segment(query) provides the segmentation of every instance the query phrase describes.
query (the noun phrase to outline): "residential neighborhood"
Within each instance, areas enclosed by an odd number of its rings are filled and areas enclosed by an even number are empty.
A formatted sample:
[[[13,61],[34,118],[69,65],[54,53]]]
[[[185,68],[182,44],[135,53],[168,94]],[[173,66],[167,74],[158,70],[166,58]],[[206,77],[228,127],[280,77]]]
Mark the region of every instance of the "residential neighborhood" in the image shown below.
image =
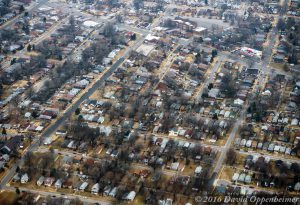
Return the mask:
[[[0,199],[0,204],[60,204],[67,205],[80,204],[187,205],[228,203],[235,204],[240,201],[225,201],[232,197],[252,202],[253,196],[256,200],[280,198],[284,204],[299,204],[300,189],[300,76],[299,1],[291,0],[246,1],[242,0],[123,0],[96,1],[92,0],[1,0],[0,5]]]

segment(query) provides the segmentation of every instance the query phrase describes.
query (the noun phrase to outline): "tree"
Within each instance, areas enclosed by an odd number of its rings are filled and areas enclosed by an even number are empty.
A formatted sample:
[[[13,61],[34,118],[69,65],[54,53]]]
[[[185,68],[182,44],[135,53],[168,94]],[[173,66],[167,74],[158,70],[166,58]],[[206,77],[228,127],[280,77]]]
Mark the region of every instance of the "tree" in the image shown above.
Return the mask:
[[[143,0],[133,0],[133,5],[136,11],[137,10],[138,10],[144,7],[144,3]]]
[[[16,190],[16,194],[19,195],[20,194],[20,190],[17,186]]]
[[[0,84],[0,98],[1,100],[1,96],[3,93],[3,85],[1,81]]]
[[[277,23],[277,29],[282,31],[285,30],[286,24],[282,18],[279,18],[278,22]]]
[[[20,171],[20,167],[18,165],[16,168],[16,173],[19,173]]]
[[[119,23],[122,23],[123,21],[123,16],[120,14],[119,13],[116,17],[116,21]]]
[[[74,16],[72,14],[69,18],[69,25],[67,30],[68,34],[73,35],[75,39],[75,37],[76,25]]]
[[[285,71],[289,71],[289,67],[287,63],[285,63],[283,68]]]
[[[21,13],[25,11],[25,9],[23,5],[22,4],[19,8],[19,12]]]
[[[136,34],[135,33],[131,35],[130,38],[132,41],[136,40]]]
[[[4,126],[2,130],[2,135],[6,135],[7,133],[6,129],[5,128]]]
[[[16,63],[16,58],[13,58],[11,61],[10,65],[12,65]]]
[[[29,44],[28,43],[27,50],[29,52],[32,50],[32,46]]]
[[[0,16],[2,16],[10,12],[11,10],[10,8],[11,0],[4,0],[1,2],[0,11]]]
[[[75,110],[75,114],[78,115],[80,114],[80,108],[78,108]]]
[[[212,119],[217,120],[218,120],[218,115],[216,113],[214,114]]]
[[[103,33],[105,37],[113,37],[116,33],[116,31],[114,25],[109,22],[110,23],[106,23],[105,27],[104,25]]]
[[[235,81],[229,73],[223,76],[222,81],[221,92],[225,94],[227,98],[232,98],[236,95],[237,89],[235,82]]]
[[[226,156],[226,162],[227,164],[232,166],[233,165],[234,165],[236,161],[237,155],[234,149],[232,148],[231,148],[227,151]]]
[[[212,58],[215,58],[213,57],[217,56],[217,51],[218,50],[214,49],[212,51]]]
[[[118,0],[108,0],[108,4],[109,8],[113,8],[118,2]]]

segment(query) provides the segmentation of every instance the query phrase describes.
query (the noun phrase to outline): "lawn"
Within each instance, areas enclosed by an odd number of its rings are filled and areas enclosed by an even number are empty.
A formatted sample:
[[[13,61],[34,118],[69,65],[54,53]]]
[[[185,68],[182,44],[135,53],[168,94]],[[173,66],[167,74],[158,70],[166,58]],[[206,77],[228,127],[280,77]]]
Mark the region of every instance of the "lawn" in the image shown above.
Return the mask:
[[[12,192],[4,191],[0,193],[0,204],[7,205],[11,205],[15,204],[15,202],[17,198],[17,196],[15,192]]]

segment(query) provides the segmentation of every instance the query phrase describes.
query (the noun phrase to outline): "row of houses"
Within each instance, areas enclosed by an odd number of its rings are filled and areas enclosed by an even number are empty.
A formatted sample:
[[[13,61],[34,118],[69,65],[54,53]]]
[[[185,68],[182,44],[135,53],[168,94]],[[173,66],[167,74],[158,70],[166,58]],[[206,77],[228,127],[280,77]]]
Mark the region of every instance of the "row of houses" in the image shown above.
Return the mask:
[[[269,152],[273,152],[282,153],[288,155],[295,155],[299,156],[296,148],[287,147],[286,145],[281,145],[274,142],[275,143],[269,142],[261,142],[254,140],[249,140],[238,138],[235,141],[235,145],[238,147],[245,147],[255,149],[259,149],[264,150]]]

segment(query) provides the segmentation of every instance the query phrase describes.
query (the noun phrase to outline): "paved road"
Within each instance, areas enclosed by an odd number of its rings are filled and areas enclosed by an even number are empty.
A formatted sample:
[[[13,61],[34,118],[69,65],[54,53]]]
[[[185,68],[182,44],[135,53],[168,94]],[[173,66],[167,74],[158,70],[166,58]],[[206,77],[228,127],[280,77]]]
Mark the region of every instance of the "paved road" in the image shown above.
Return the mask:
[[[219,173],[225,160],[227,151],[228,151],[231,146],[232,143],[239,129],[239,126],[243,123],[244,117],[245,119],[246,105],[245,107],[241,113],[239,118],[235,122],[231,132],[229,135],[229,136],[223,149],[222,150],[217,162],[216,163],[214,170],[215,173]]]
[[[195,96],[198,101],[201,100],[202,96],[203,93],[205,88],[207,88],[209,84],[213,82],[214,78],[215,75],[222,62],[224,58],[224,56],[219,56],[217,59],[216,63],[214,63],[213,67],[207,72],[209,72],[208,75],[206,73],[204,83],[202,85],[195,95]]]
[[[257,90],[262,84],[265,81],[263,80],[265,76],[270,74],[270,69],[269,64],[271,60],[272,56],[272,52],[276,41],[277,35],[277,28],[275,27],[270,31],[271,35],[269,37],[268,44],[264,51],[263,52],[264,58],[262,62],[262,64],[259,68],[258,84],[253,87],[257,87],[258,88],[254,88],[253,91]],[[236,135],[240,125],[241,125],[245,118],[245,115],[247,107],[247,102],[243,107],[241,114],[239,118],[235,123],[227,141],[216,164],[214,169],[214,173],[219,173],[225,160],[227,151],[228,151]],[[277,22],[279,18],[283,18],[282,17],[285,12],[284,10],[276,17],[278,18],[274,21]],[[285,0],[285,4],[287,4],[287,0]]]

